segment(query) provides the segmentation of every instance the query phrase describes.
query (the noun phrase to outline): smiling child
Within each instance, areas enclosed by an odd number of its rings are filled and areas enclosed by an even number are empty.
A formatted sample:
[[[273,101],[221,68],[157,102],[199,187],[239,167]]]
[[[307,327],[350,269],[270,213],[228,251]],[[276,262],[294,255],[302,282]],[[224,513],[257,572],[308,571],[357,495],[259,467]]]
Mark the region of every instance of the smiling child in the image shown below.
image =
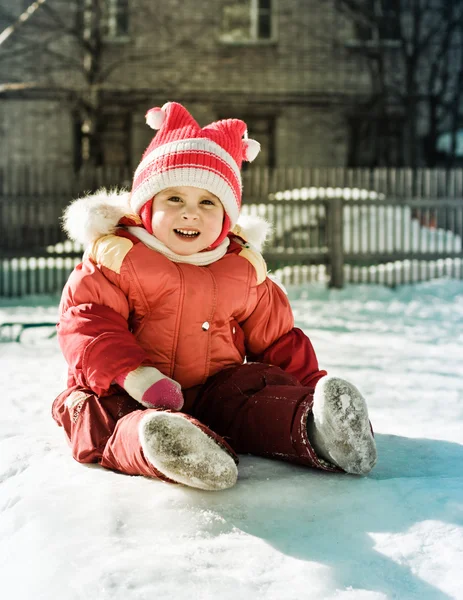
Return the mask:
[[[84,258],[70,276],[62,295],[57,337],[69,367],[67,388],[53,403],[53,417],[66,433],[75,459],[132,475],[142,475],[206,490],[223,490],[237,483],[238,453],[251,453],[329,471],[366,475],[376,463],[376,449],[365,401],[355,385],[321,371],[310,340],[295,324],[285,291],[267,276],[265,262],[244,225],[237,227],[241,201],[241,161],[255,159],[261,146],[247,137],[246,124],[238,119],[222,120],[201,128],[182,104],[171,102],[147,112],[147,124],[158,130],[135,173],[131,193],[100,193],[75,201],[66,211],[64,222],[70,237],[87,245]]]

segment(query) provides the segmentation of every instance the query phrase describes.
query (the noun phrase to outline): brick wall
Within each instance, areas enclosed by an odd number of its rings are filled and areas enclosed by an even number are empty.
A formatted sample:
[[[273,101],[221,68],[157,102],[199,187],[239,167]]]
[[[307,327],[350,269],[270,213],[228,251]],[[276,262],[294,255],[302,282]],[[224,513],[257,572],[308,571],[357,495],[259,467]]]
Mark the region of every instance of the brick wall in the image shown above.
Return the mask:
[[[275,166],[300,165],[328,166],[345,164],[347,153],[346,109],[366,82],[346,54],[345,48],[334,43],[339,31],[345,29],[346,39],[350,34],[347,26],[334,11],[333,0],[275,0],[276,34],[273,40],[257,43],[226,43],[223,38],[226,8],[250,0],[170,0],[166,3],[147,0],[131,0],[129,38],[106,44],[103,66],[119,65],[101,85],[109,102],[123,105],[131,114],[131,134],[127,140],[135,167],[153,132],[144,123],[144,114],[148,108],[174,99],[186,104],[201,125],[219,117],[232,116],[247,119],[268,119],[273,132]],[[44,156],[49,160],[72,162],[73,148],[70,103],[38,100],[3,100],[0,95],[0,109],[4,146],[12,158],[29,161]],[[33,61],[16,60],[7,74],[0,63],[0,81],[12,76],[36,81],[44,85],[82,88],[83,81],[76,70],[62,71],[52,67],[53,61],[42,54]],[[74,18],[71,3],[60,0],[50,0],[50,4],[63,7],[65,18],[70,22]],[[40,151],[30,149],[19,131],[32,131]],[[68,52],[74,45],[69,37],[57,38],[56,45]],[[269,160],[269,153],[263,153],[257,161]],[[26,121],[20,116],[26,111],[29,115]]]
[[[42,100],[2,100],[0,104],[0,165],[5,166],[12,163],[32,164],[44,161],[55,164],[57,168],[71,166],[73,162],[73,147],[72,142],[73,136],[71,115],[67,109],[58,102]]]
[[[216,91],[238,91],[245,94],[324,93],[345,92],[346,76],[351,79],[353,66],[346,64],[347,58],[343,48],[337,47],[334,41],[342,24],[332,5],[332,0],[275,0],[277,28],[275,41],[256,43],[227,43],[222,41],[224,9],[237,0],[186,0],[157,3],[146,11],[136,9],[136,5],[145,4],[143,0],[133,1],[134,9],[131,24],[131,51],[145,58],[130,71],[130,84],[136,88],[168,89],[172,87],[184,92],[191,90]],[[122,57],[126,50],[123,46],[114,44],[110,54]],[[115,71],[112,82],[120,81],[120,75]]]

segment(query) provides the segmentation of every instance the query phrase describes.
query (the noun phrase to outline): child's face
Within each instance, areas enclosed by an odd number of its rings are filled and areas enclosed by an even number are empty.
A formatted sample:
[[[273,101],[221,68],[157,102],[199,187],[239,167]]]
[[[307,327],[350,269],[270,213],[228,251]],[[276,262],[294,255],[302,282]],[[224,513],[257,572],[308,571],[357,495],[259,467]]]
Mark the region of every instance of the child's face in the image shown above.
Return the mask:
[[[173,188],[168,188],[157,194],[153,200],[152,221],[153,234],[171,250],[177,254],[187,256],[203,250],[207,248],[216,241],[222,230],[224,215],[224,209],[219,199],[213,194],[203,189],[187,186],[180,186]]]

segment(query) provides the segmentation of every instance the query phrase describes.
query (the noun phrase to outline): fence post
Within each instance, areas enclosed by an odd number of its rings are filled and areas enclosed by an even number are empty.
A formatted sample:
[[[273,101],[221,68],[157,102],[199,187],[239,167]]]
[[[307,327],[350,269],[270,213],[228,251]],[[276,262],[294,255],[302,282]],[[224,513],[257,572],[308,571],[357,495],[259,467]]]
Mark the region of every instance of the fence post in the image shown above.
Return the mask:
[[[340,289],[344,287],[344,251],[343,228],[343,198],[338,197],[328,199],[326,206],[327,217],[330,272],[331,274],[329,284],[329,288],[336,288]]]

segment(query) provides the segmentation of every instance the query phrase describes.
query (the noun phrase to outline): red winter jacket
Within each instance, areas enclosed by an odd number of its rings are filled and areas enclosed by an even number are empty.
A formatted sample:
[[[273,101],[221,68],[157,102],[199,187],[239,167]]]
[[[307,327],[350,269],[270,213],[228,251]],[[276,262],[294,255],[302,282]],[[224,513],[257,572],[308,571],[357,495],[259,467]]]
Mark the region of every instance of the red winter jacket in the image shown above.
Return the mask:
[[[265,276],[265,264],[259,254],[245,247],[239,238],[233,238],[225,256],[206,267],[173,262],[120,229],[115,235],[107,235],[98,239],[87,252],[83,262],[75,268],[63,290],[58,328],[59,343],[69,366],[68,387],[77,385],[103,396],[111,393],[110,386],[117,376],[142,364],[154,366],[187,389],[202,383],[220,370],[243,363],[245,359],[273,364],[296,376],[302,384],[312,387],[326,372],[320,371],[312,345],[302,331],[293,327],[293,315],[287,298],[282,289]]]

